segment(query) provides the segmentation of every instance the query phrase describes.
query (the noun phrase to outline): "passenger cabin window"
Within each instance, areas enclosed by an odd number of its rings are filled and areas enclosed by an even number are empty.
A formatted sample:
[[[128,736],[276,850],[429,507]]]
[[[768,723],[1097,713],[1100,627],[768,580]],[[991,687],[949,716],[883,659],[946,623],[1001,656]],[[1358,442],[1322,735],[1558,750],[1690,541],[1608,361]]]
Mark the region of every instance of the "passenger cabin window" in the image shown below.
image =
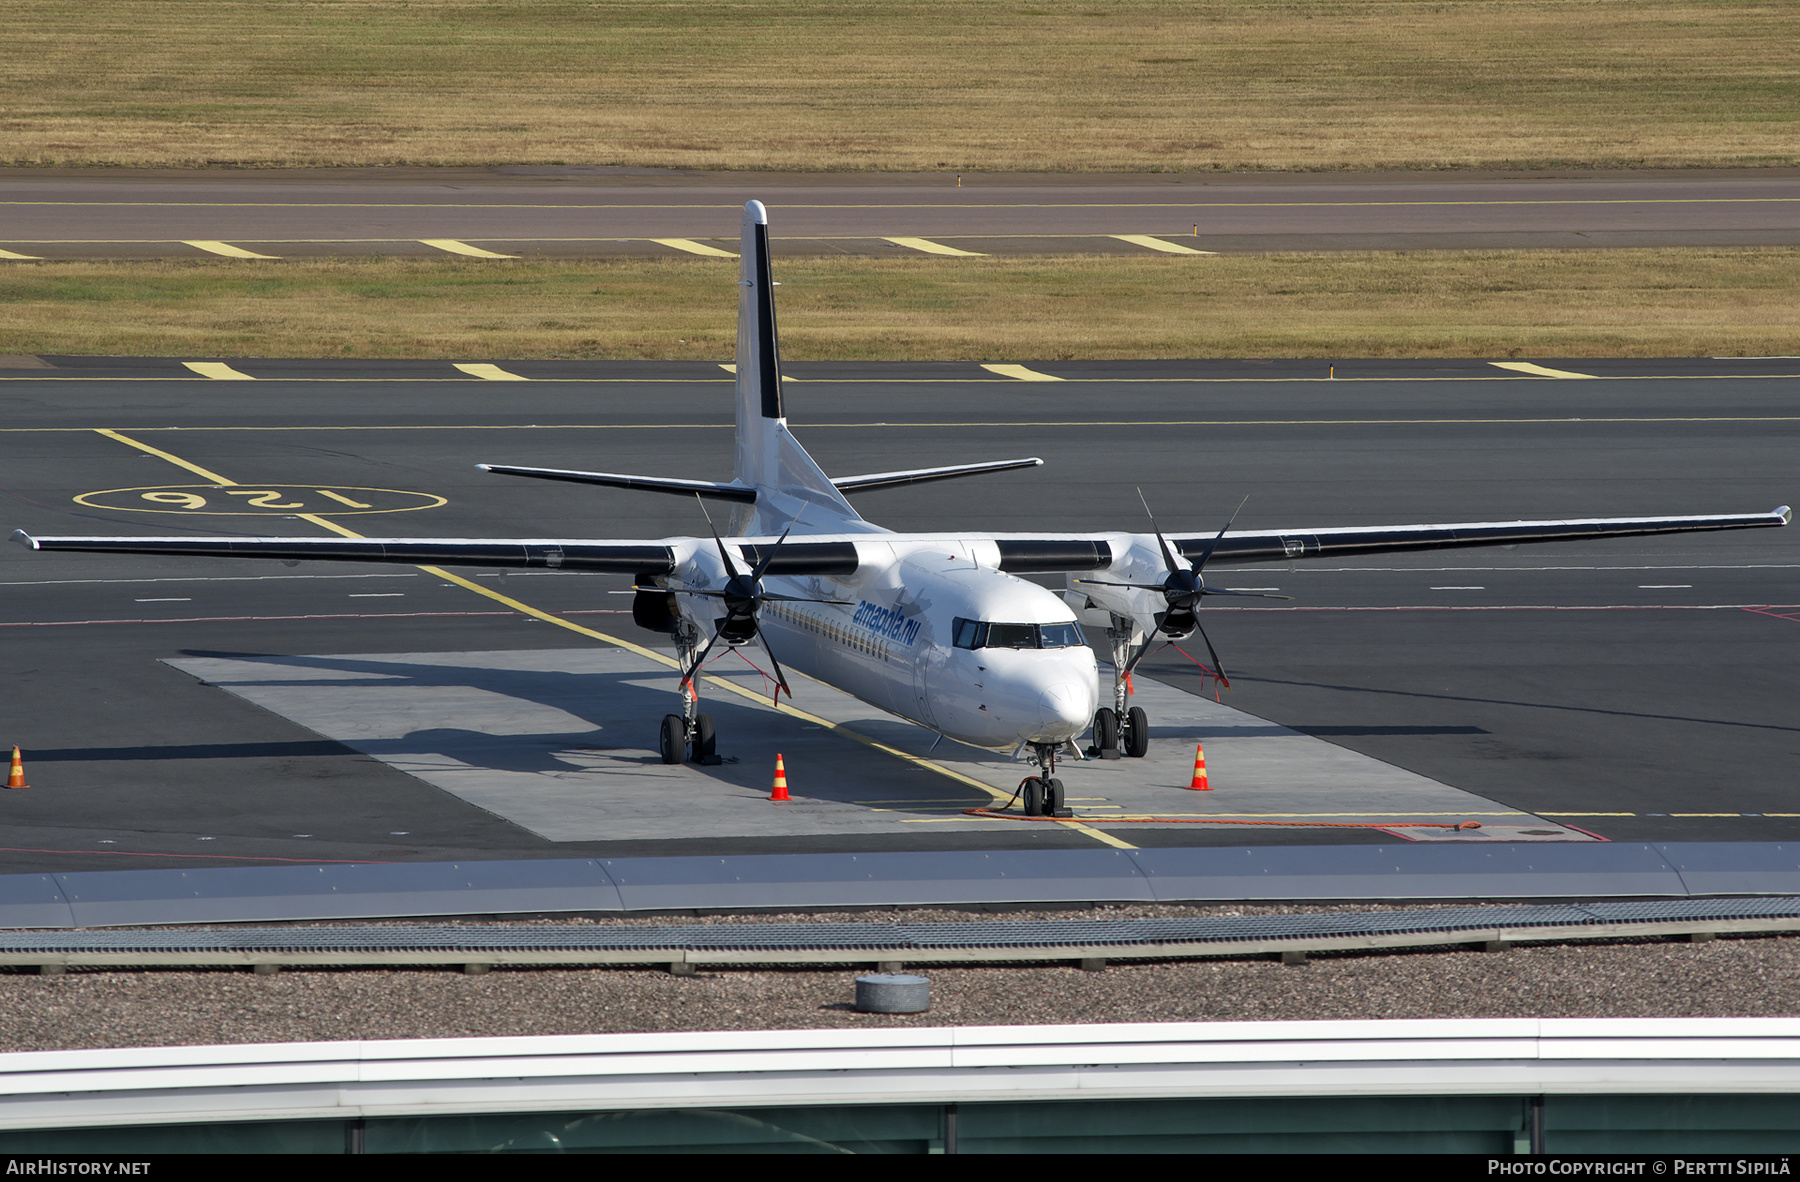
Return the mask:
[[[953,621],[952,637],[955,647],[967,649],[994,648],[1024,649],[1078,647],[1086,643],[1077,623],[1035,624],[987,622],[958,618]]]

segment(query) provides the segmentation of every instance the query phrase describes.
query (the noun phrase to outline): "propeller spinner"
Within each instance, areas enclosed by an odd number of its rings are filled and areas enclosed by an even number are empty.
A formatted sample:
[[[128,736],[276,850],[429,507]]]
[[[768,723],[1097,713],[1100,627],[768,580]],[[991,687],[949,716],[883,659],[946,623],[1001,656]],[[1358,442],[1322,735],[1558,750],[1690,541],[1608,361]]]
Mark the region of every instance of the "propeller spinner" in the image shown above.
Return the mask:
[[[1206,646],[1219,682],[1228,689],[1230,684],[1215,650],[1197,618],[1197,610],[1203,597],[1210,595],[1224,595],[1291,600],[1291,596],[1233,590],[1206,586],[1203,573],[1204,567],[1246,503],[1247,497],[1215,536],[1186,568],[1182,567],[1139,489],[1139,495],[1158,541],[1160,553],[1167,573],[1160,584],[1126,583],[1087,579],[1079,581],[1096,585],[1162,592],[1166,609],[1154,617],[1158,632],[1170,640],[1178,640],[1197,632]],[[1125,672],[1129,673],[1150,649],[1152,643],[1148,639],[1129,663]]]
[[[843,605],[848,601],[791,596],[764,591],[760,582],[797,521],[797,517],[747,574],[741,570],[720,537],[702,501],[701,505],[727,576],[724,586],[717,589],[683,589],[682,593],[720,599],[726,615],[716,623],[715,630],[682,677],[682,687],[687,688],[718,640],[724,639],[729,646],[739,646],[757,639],[768,654],[774,671],[778,695],[783,692],[792,695],[779,660],[757,618],[762,604],[769,601],[824,603]]]

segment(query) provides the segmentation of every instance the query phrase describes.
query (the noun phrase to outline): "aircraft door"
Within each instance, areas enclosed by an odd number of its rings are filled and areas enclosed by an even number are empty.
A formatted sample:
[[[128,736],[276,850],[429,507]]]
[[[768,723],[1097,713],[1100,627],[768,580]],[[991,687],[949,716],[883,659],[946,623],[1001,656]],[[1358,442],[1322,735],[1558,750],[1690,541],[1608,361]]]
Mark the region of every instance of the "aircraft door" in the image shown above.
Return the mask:
[[[928,688],[929,664],[922,652],[913,657],[913,680],[914,698],[913,709],[909,712],[919,721],[928,726],[936,726],[931,711]]]

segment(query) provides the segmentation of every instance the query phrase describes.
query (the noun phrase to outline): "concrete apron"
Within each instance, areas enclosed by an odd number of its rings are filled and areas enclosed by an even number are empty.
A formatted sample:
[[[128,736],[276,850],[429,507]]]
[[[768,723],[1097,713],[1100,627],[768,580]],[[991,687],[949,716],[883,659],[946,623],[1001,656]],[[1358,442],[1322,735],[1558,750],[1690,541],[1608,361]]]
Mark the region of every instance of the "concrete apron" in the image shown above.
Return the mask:
[[[1000,806],[1035,769],[1001,754],[938,738],[811,679],[790,674],[798,709],[915,758],[909,761],[812,722],[702,682],[702,708],[716,720],[721,766],[664,765],[655,749],[660,717],[679,708],[672,671],[625,650],[595,647],[563,650],[177,659],[166,663],[553,841],[990,831],[1051,822],[972,817],[964,809]],[[1142,677],[1136,677],[1133,703],[1146,709],[1152,724],[1151,751],[1142,759],[1067,761],[1057,769],[1078,819],[1099,823],[1128,842],[1132,829],[1206,827],[1244,831],[1299,822],[1376,826],[1426,821],[1432,828],[1394,827],[1392,836],[1431,841],[1592,841],[1591,836]],[[762,696],[765,679],[733,653],[710,670]],[[777,752],[783,755],[792,801],[768,801]],[[1212,791],[1189,791],[1196,744],[1203,744]]]

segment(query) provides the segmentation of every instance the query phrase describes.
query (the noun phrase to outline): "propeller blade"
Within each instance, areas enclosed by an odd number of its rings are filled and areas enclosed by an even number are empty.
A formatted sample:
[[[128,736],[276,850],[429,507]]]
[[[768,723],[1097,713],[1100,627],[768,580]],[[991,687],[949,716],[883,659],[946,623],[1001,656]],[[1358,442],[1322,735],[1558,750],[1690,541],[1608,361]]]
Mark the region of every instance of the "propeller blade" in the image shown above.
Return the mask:
[[[719,535],[702,498],[696,493],[696,499],[709,526],[710,531],[727,572],[728,578],[735,580],[739,577],[739,571]]]
[[[1201,594],[1206,595],[1223,595],[1245,597],[1257,597],[1291,601],[1295,597],[1279,594],[1244,591],[1216,588],[1203,588]]]
[[[791,702],[792,696],[791,689],[786,681],[782,667],[767,636],[759,628],[757,635],[769,657],[774,671],[778,687],[776,698],[778,703],[780,692],[786,692]]]
[[[705,660],[711,649],[718,639],[720,633],[716,628],[714,633],[697,655],[693,663],[683,676],[681,683],[684,687],[690,685],[699,668],[704,664]]]
[[[1214,649],[1202,626],[1201,627],[1196,619],[1196,629],[1206,646],[1213,663],[1213,669],[1218,682],[1226,688],[1230,689],[1230,682]]]
[[[1166,568],[1172,574],[1177,573],[1180,569],[1171,550],[1156,521],[1149,507],[1140,487],[1137,492],[1151,522],[1153,530],[1157,537]]]
[[[1116,587],[1160,592],[1165,590],[1165,584],[1149,585],[1145,584],[1125,583],[1086,579],[1077,579],[1077,583]]]
[[[1152,635],[1145,640],[1134,656],[1128,658],[1123,672],[1125,676],[1129,676],[1137,666],[1151,650],[1156,641],[1156,637]]]
[[[750,576],[753,582],[760,579],[769,566],[780,547],[785,541],[798,521],[799,514],[796,514],[795,518],[790,521],[789,525],[775,544],[755,567]]]
[[[768,601],[795,602],[817,603],[844,606],[855,606],[854,601],[802,597],[773,593],[764,593],[761,598]]]
[[[1200,573],[1216,547],[1235,520],[1248,500],[1247,495],[1216,536],[1193,562],[1193,570],[1197,576]]]

